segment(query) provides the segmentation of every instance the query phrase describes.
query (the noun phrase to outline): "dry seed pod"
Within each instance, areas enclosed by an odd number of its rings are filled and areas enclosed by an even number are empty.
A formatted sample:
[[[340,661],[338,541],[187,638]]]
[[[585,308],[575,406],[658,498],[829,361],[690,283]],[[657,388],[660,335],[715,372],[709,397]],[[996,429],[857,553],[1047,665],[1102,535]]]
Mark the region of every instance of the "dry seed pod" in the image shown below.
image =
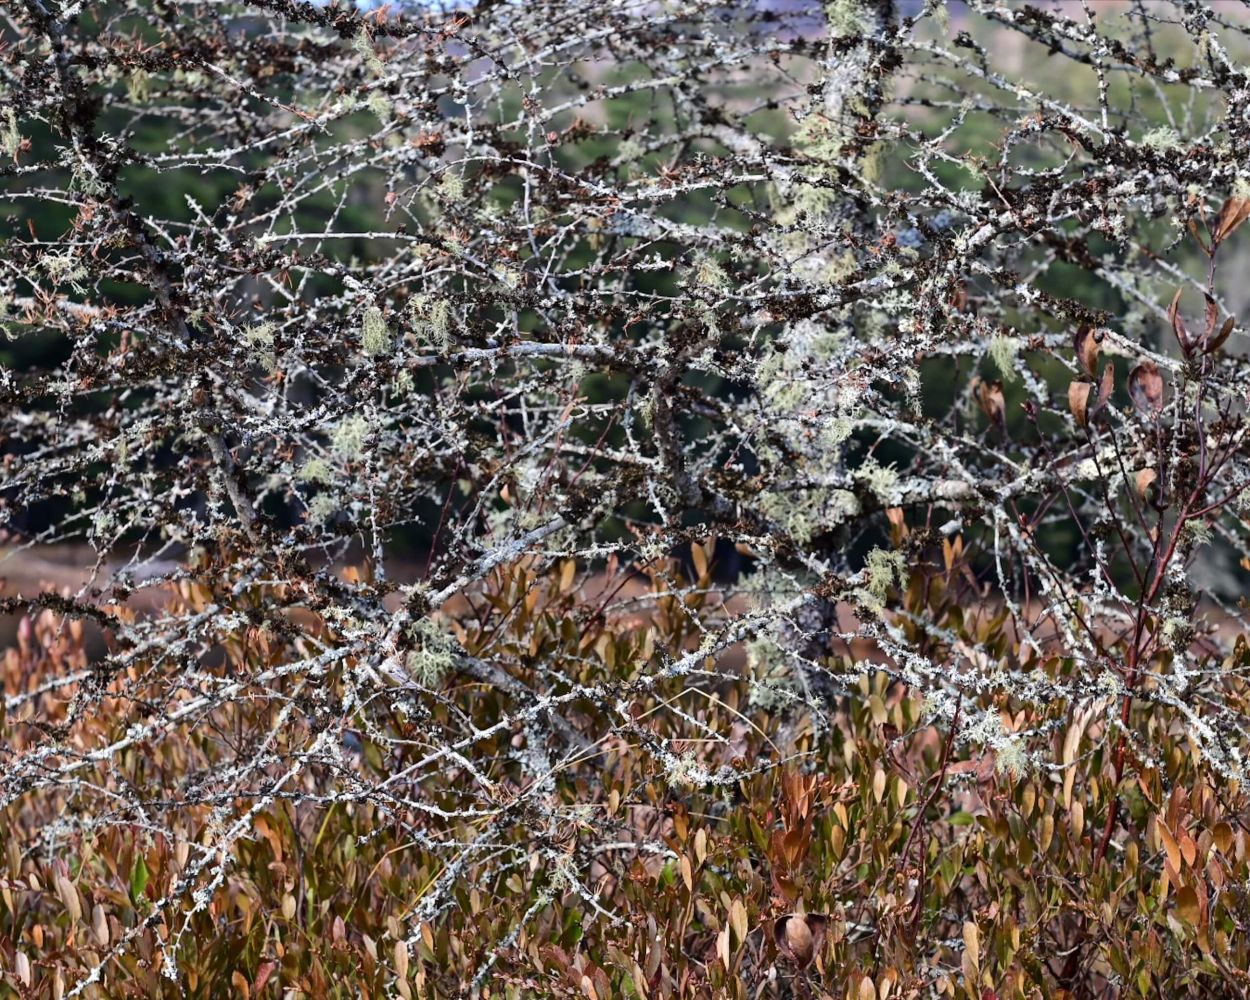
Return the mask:
[[[828,924],[827,916],[820,914],[789,914],[777,919],[774,925],[774,938],[779,950],[801,969],[806,968],[811,963],[823,944]]]
[[[1135,406],[1141,413],[1156,416],[1163,410],[1163,380],[1155,363],[1149,360],[1142,360],[1130,373],[1128,385],[1129,394]]]

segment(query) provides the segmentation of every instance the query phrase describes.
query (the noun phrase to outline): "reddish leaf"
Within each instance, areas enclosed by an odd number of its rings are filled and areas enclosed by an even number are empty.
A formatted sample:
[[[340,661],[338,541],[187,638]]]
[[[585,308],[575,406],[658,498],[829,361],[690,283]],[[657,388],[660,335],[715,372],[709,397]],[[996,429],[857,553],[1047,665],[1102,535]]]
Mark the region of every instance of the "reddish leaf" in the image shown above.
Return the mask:
[[[278,968],[278,963],[274,961],[268,961],[261,964],[258,970],[253,986],[253,992],[259,997],[273,973]]]

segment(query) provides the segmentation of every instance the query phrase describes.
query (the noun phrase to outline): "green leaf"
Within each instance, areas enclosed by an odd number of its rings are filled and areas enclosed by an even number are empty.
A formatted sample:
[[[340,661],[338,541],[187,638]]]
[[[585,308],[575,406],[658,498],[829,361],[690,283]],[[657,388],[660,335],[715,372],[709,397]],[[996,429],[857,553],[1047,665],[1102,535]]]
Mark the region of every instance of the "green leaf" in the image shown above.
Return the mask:
[[[131,900],[136,903],[140,900],[149,880],[149,872],[142,854],[137,854],[130,875],[129,884]]]

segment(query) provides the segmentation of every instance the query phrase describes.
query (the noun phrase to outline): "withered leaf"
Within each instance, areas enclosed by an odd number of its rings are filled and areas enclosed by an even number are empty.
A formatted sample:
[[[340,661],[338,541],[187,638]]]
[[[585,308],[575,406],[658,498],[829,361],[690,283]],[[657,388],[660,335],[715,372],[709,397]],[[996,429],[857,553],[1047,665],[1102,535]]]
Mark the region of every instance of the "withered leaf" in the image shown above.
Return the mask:
[[[1205,328],[1204,341],[1208,341],[1215,330],[1218,322],[1219,314],[1219,309],[1213,297],[1208,293],[1204,292],[1205,304]]]
[[[1163,410],[1163,380],[1155,363],[1149,360],[1142,360],[1130,373],[1128,385],[1129,395],[1139,412],[1156,416]]]
[[[1235,321],[1234,317],[1230,315],[1225,321],[1218,332],[1209,342],[1204,352],[1210,354],[1214,353],[1220,349],[1227,340],[1231,333],[1235,325]]]
[[[1104,408],[1110,400],[1114,390],[1114,366],[1108,362],[1104,367],[1102,376],[1099,385],[1097,400],[1089,414],[1091,418]]]
[[[780,952],[792,961],[801,969],[809,966],[823,944],[828,926],[828,917],[822,914],[788,914],[777,919],[774,925],[774,939]]]
[[[1250,217],[1250,199],[1234,197],[1230,197],[1225,201],[1217,218],[1212,233],[1212,239],[1216,245],[1226,239]]]
[[[1102,331],[1088,326],[1082,326],[1077,331],[1074,338],[1074,346],[1077,359],[1086,374],[1094,375],[1101,343],[1105,337]]]
[[[1187,328],[1182,317],[1179,312],[1179,303],[1183,290],[1178,288],[1167,310],[1167,314],[1175,336],[1183,352],[1188,355],[1192,347],[1189,337]]]
[[[1089,400],[1093,387],[1091,383],[1074,380],[1069,386],[1068,395],[1069,407],[1079,426],[1083,428],[1088,425],[1088,408]]]

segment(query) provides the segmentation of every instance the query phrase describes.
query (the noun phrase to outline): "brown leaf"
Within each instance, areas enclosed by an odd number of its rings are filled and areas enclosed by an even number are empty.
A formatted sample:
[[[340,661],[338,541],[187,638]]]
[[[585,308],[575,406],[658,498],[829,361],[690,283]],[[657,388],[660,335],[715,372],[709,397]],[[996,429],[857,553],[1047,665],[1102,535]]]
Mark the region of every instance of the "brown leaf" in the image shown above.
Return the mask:
[[[1193,886],[1185,885],[1180,888],[1177,893],[1177,913],[1183,921],[1193,927],[1197,928],[1201,926],[1201,908],[1196,890]]]
[[[1219,309],[1213,297],[1208,293],[1204,292],[1205,304],[1205,327],[1204,342],[1209,341],[1216,328],[1219,317]]]
[[[1081,326],[1074,337],[1074,348],[1078,362],[1086,373],[1091,376],[1095,374],[1097,359],[1104,336],[1103,331],[1087,326]]]
[[[1114,366],[1110,363],[1106,363],[1099,385],[1097,401],[1089,414],[1091,418],[1107,405],[1111,398],[1114,391]]]
[[[1069,386],[1068,395],[1069,407],[1079,426],[1083,428],[1088,425],[1088,405],[1093,386],[1088,382],[1074,381]]]
[[[1128,385],[1129,395],[1139,412],[1156,416],[1163,410],[1163,380],[1155,363],[1149,360],[1143,360],[1130,372]]]
[[[1213,242],[1217,245],[1226,239],[1250,217],[1250,199],[1244,198],[1230,197],[1224,203],[1219,214],[1216,219],[1212,235]]]
[[[1167,310],[1167,314],[1175,336],[1183,352],[1188,354],[1191,348],[1188,331],[1183,319],[1179,312],[1179,304],[1182,294],[1182,289],[1178,289],[1175,294]]]
[[[1143,468],[1136,473],[1135,481],[1136,491],[1141,499],[1152,504],[1157,498],[1158,493],[1157,480],[1157,472],[1152,468]]]
[[[1229,315],[1217,334],[1209,342],[1204,353],[1212,354],[1219,350],[1227,340],[1233,329],[1235,324],[1234,316]]]
[[[774,925],[774,939],[780,952],[790,959],[801,969],[808,966],[823,945],[828,923],[827,916],[820,914],[789,914],[777,919]]]
[[[1005,401],[1001,382],[986,382],[978,378],[974,380],[973,387],[979,406],[992,423],[1000,426],[1005,423]]]

